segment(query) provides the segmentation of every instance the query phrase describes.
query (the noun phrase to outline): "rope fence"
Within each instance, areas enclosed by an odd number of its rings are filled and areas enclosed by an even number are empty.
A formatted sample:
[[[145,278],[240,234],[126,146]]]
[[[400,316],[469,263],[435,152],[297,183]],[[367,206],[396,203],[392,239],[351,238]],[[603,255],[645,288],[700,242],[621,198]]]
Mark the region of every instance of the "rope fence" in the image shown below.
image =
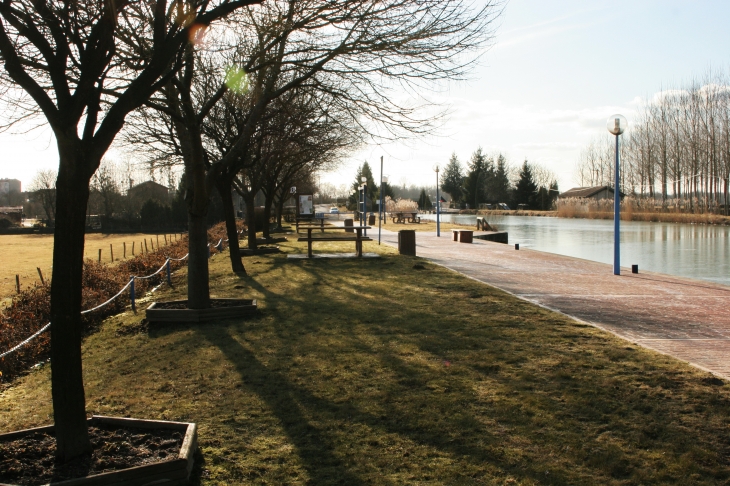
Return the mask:
[[[158,270],[151,274],[146,276],[131,276],[127,284],[116,294],[105,302],[91,309],[82,311],[81,315],[87,314],[102,308],[121,296],[128,288],[130,291],[131,309],[136,313],[135,280],[149,279],[161,273],[163,270],[166,271],[166,278],[168,285],[171,285],[171,270],[170,261],[180,262],[189,258],[189,253],[180,258],[166,258],[165,262]],[[0,354],[0,360],[17,351],[37,337],[50,329],[51,322],[48,323],[26,339],[15,346]],[[221,238],[213,247],[222,252],[224,247],[224,243],[229,241]],[[207,248],[209,259],[211,255],[210,250],[211,244],[209,242]]]

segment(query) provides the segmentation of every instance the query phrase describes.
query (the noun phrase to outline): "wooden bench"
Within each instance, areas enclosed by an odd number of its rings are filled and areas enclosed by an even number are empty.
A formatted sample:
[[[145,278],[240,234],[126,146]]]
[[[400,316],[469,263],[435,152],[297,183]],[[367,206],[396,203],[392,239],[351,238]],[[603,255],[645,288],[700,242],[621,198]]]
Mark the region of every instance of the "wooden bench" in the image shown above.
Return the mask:
[[[463,243],[473,243],[473,230],[466,230],[452,229],[453,237],[453,241],[457,241]]]
[[[417,212],[409,212],[411,213],[403,212],[397,212],[392,216],[393,224],[402,224],[407,222],[410,223],[420,223],[420,218]]]
[[[308,244],[307,258],[313,258],[312,243],[316,241],[323,241],[338,242],[342,241],[349,242],[355,242],[356,254],[357,257],[363,257],[362,244],[363,241],[372,241],[371,238],[362,235],[362,231],[370,228],[370,226],[351,226],[335,227],[335,226],[324,228],[323,226],[322,230],[324,233],[324,229],[353,230],[357,233],[353,236],[347,234],[341,235],[321,236],[313,237],[311,232],[319,227],[309,227],[303,228],[307,230],[307,237],[298,237],[298,241],[306,241]]]

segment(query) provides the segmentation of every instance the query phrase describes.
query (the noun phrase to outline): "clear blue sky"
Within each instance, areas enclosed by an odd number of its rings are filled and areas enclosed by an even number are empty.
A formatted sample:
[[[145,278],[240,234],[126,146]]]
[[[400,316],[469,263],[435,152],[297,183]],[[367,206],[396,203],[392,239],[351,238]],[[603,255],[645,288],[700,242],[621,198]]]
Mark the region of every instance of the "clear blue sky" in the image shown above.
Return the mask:
[[[486,52],[469,82],[450,86],[439,98],[451,106],[453,113],[441,136],[415,143],[365,147],[334,172],[322,175],[322,182],[352,183],[357,166],[365,160],[378,167],[381,154],[385,157],[385,171],[394,183],[433,184],[435,179],[432,167],[435,163],[445,164],[453,151],[464,163],[479,145],[487,152],[503,151],[515,166],[525,159],[547,166],[557,173],[562,191],[577,184],[573,175],[581,149],[596,135],[604,134],[606,117],[616,112],[624,114],[631,122],[642,99],[666,88],[684,84],[693,78],[701,78],[709,68],[727,71],[730,66],[730,1],[636,0],[632,1],[546,0],[512,0],[505,5],[493,47]],[[27,186],[37,170],[58,167],[55,146],[48,129],[25,135],[0,134],[1,163],[0,178],[18,178]]]

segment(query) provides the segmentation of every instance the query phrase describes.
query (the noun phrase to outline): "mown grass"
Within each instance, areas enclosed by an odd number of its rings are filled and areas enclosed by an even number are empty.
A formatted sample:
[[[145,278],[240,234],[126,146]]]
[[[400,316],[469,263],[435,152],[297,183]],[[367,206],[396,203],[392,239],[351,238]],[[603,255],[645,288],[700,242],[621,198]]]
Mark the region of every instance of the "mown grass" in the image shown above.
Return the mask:
[[[231,274],[226,253],[211,259],[211,284],[215,296],[258,298],[261,312],[254,318],[199,325],[168,325],[149,328],[130,312],[112,318],[83,344],[88,413],[197,421],[203,461],[199,475],[200,484],[622,484],[726,484],[730,477],[730,388],[722,382],[673,359],[637,347],[598,330],[533,305],[415,257],[397,256],[392,249],[370,242],[364,250],[382,252],[381,259],[287,261],[284,254],[245,258],[248,277]],[[3,431],[48,423],[51,419],[49,368],[43,366],[0,394],[0,427]],[[161,291],[158,300],[184,296],[184,273],[175,276],[175,288]],[[353,251],[348,243],[320,243],[326,251]],[[283,251],[302,253],[305,245],[283,242]]]
[[[52,271],[53,235],[0,235],[0,246],[3,250],[0,254],[0,302],[16,293],[16,284],[15,275],[20,277],[21,290],[41,281],[36,269],[41,268],[45,280],[50,279]],[[127,244],[126,255],[130,259],[132,255],[132,242],[135,242],[135,254],[140,255],[140,246],[144,245],[143,240],[147,239],[148,251],[153,251],[152,243],[156,249],[158,238],[161,246],[165,245],[164,234],[109,234],[91,233],[86,235],[85,240],[84,257],[97,261],[99,250],[102,250],[102,263],[111,263],[111,244],[113,249],[115,262],[121,260],[124,254],[123,243]]]
[[[413,230],[421,232],[436,232],[437,228],[436,222],[422,219],[420,223],[391,224],[390,222],[382,228],[396,232],[400,230]],[[471,229],[476,230],[475,224],[465,224],[440,222],[440,231],[451,236],[450,230],[454,229]],[[377,238],[377,226],[375,231],[369,229],[369,235],[375,235]]]

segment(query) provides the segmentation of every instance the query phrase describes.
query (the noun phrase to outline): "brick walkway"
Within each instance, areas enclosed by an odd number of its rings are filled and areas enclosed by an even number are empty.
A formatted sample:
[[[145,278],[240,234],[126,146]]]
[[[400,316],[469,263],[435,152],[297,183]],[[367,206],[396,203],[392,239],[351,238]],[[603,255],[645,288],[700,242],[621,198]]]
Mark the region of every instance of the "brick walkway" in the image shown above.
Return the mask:
[[[530,301],[595,325],[639,345],[668,354],[730,381],[730,287],[708,282],[648,272],[631,274],[630,269],[622,269],[622,275],[614,277],[612,265],[531,250],[515,250],[514,246],[477,240],[472,244],[452,242],[451,233],[442,233],[439,239],[433,233],[417,232],[417,255],[441,265]],[[383,230],[383,242],[397,247],[397,233]],[[377,237],[377,230],[371,236]]]

